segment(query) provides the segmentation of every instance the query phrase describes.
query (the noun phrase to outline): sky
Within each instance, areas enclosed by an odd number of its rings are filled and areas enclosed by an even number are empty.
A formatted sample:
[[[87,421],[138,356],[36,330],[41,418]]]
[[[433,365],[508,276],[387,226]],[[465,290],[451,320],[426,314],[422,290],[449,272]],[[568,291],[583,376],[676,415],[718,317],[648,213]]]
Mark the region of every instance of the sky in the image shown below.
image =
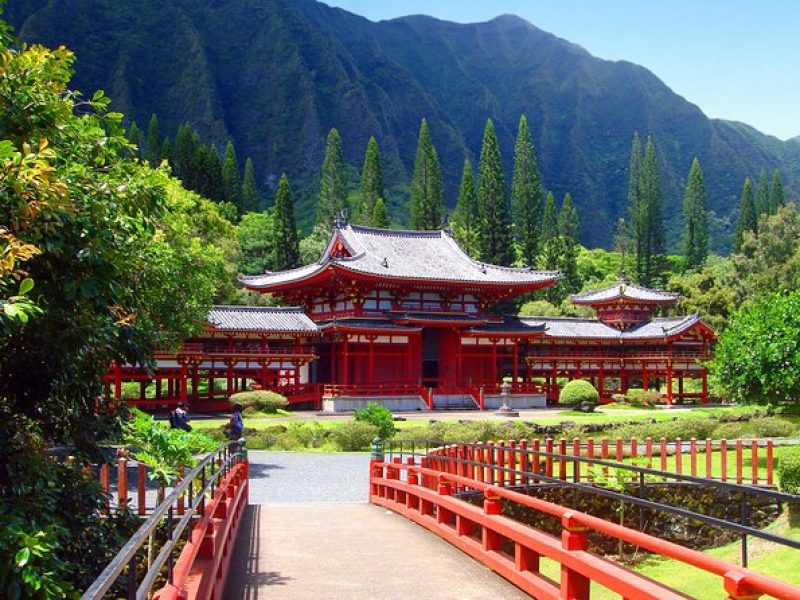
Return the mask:
[[[375,21],[413,14],[425,14],[444,20],[466,23],[486,21],[500,14],[516,14],[542,29],[581,46],[599,58],[630,61],[648,68],[674,91],[698,106],[710,117],[740,121],[781,139],[800,136],[800,2],[795,0],[406,0],[324,0],[326,4],[337,6]]]

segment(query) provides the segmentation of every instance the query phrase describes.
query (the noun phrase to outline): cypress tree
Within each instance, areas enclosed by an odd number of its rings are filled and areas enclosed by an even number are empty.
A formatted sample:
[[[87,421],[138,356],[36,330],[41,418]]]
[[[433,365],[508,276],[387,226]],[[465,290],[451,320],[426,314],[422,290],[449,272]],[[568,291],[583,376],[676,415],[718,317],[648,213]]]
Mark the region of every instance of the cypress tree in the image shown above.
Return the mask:
[[[236,206],[240,214],[244,212],[242,207],[241,194],[242,186],[238,162],[234,146],[232,140],[228,139],[224,153],[224,158],[222,164],[222,182],[223,196],[226,201],[230,202]]]
[[[222,164],[217,149],[212,145],[206,146],[200,145],[197,149],[193,165],[195,180],[195,185],[192,189],[201,195],[216,202],[221,202],[226,200],[222,179]]]
[[[275,270],[284,270],[294,268],[299,265],[299,249],[298,236],[296,227],[292,194],[287,176],[284,172],[280,178],[275,198],[274,222],[274,238],[276,242],[275,246],[274,265]]]
[[[620,216],[616,226],[614,242],[614,251],[620,254],[620,277],[624,274],[628,272],[629,262],[629,256],[632,244],[628,226],[626,220]]]
[[[363,165],[360,184],[360,202],[355,215],[356,222],[364,224],[371,225],[375,215],[375,207],[377,199],[383,198],[385,194],[378,147],[373,135],[368,142]],[[386,212],[384,203],[383,213]]]
[[[479,256],[481,260],[497,265],[510,265],[514,259],[513,235],[499,145],[491,119],[487,119],[479,163],[477,192],[479,217],[478,238]]]
[[[160,164],[161,154],[161,147],[162,143],[158,121],[156,114],[152,114],[148,128],[145,155],[147,162],[154,168]]]
[[[638,195],[638,205],[636,213],[637,221],[635,230],[637,249],[637,275],[640,282],[645,285],[653,285],[660,275],[660,270],[663,259],[664,243],[663,211],[662,207],[660,174],[658,168],[656,151],[652,138],[648,137],[642,162]]]
[[[631,147],[631,153],[629,163],[629,174],[628,191],[630,232],[635,260],[635,270],[637,274],[643,270],[640,260],[644,255],[645,223],[646,219],[640,200],[640,187],[642,160],[642,149],[638,132],[634,132]]]
[[[347,189],[345,167],[341,138],[337,129],[333,128],[329,132],[326,143],[326,148],[322,166],[320,194],[317,209],[316,224],[321,226],[324,231],[329,231],[339,217],[342,211],[347,208]]]
[[[372,212],[372,216],[369,225],[373,227],[387,229],[390,227],[390,222],[388,216],[386,205],[382,197],[377,197]]]
[[[472,168],[469,160],[465,158],[463,166],[458,198],[453,217],[453,229],[454,237],[466,254],[473,258],[477,257],[477,241],[476,237],[479,217],[477,199]]]
[[[785,200],[782,183],[780,172],[776,169],[773,173],[772,185],[770,192],[770,214],[774,214],[785,204]]]
[[[515,234],[516,240],[520,247],[522,261],[525,266],[530,267],[535,266],[539,250],[539,235],[541,227],[540,219],[542,195],[541,178],[537,164],[534,146],[525,115],[521,115],[519,122],[518,133],[515,146],[514,167],[511,192]]]
[[[183,123],[179,128],[176,135],[175,144],[172,160],[172,164],[175,174],[184,184],[188,189],[196,189],[193,187],[195,159],[198,153],[199,139],[189,123]]]
[[[768,179],[766,170],[762,168],[759,175],[759,181],[755,197],[755,206],[757,215],[768,214],[770,210],[770,192]]]
[[[431,138],[429,129],[426,120],[422,118],[418,139],[414,171],[411,186],[410,215],[410,225],[412,229],[421,230],[434,230],[440,228],[444,214],[444,191],[439,160]]]
[[[562,262],[563,250],[563,245],[559,235],[558,224],[558,216],[556,208],[554,195],[548,191],[544,206],[542,224],[540,265],[543,270],[557,270]],[[546,297],[550,302],[555,304],[559,302],[559,297],[562,293],[560,284],[552,286],[546,290]]]
[[[130,124],[130,126],[127,134],[127,138],[130,143],[136,147],[135,152],[134,150],[133,155],[138,159],[141,155],[141,135],[138,127],[135,121]]]
[[[706,258],[708,250],[708,231],[707,200],[702,171],[698,159],[694,158],[688,175],[683,204],[684,226],[684,238],[683,242],[686,269],[695,269],[702,266]]]
[[[251,158],[247,157],[245,164],[241,195],[241,203],[242,213],[253,212],[258,210],[260,204],[258,190],[254,173],[254,166]]]
[[[172,147],[169,138],[165,137],[162,144],[160,152],[160,157],[162,161],[166,161],[170,164],[172,164]]]
[[[756,210],[752,187],[752,182],[748,176],[745,180],[740,205],[740,212],[737,223],[732,248],[733,252],[739,252],[743,241],[745,231],[757,232],[757,226],[758,216]]]
[[[581,286],[577,266],[578,247],[580,242],[580,223],[577,211],[571,199],[571,195],[567,193],[564,198],[558,217],[558,229],[563,245],[561,265],[562,277],[561,283],[564,292],[568,294],[578,292]]]

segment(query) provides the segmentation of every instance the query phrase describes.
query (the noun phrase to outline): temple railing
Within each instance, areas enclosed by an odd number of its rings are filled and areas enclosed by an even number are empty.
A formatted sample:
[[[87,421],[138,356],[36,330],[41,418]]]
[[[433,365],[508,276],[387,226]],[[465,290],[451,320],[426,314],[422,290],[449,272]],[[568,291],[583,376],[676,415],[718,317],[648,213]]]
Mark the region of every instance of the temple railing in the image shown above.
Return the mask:
[[[244,441],[224,443],[200,461],[152,512],[141,526],[83,595],[82,600],[98,600],[110,594],[130,600],[221,597],[239,523],[248,501],[249,471]],[[157,591],[152,592],[163,575],[166,580]],[[165,534],[166,538],[158,548],[154,546]]]
[[[410,396],[426,395],[425,389],[416,384],[408,383],[396,383],[389,382],[385,383],[369,383],[347,384],[323,384],[323,397],[358,396],[393,396],[397,395]]]
[[[800,497],[767,490],[676,475],[604,460],[572,457],[559,453],[540,451],[535,456],[529,448],[511,448],[511,454],[498,454],[498,446],[490,444],[463,444],[435,449],[423,455],[397,456],[387,459],[374,457],[370,465],[370,502],[400,513],[437,534],[535,597],[589,599],[590,582],[595,582],[627,598],[686,598],[683,594],[605,558],[588,551],[588,531],[593,531],[721,577],[720,586],[731,598],[756,597],[764,593],[779,598],[800,598],[800,588],[747,569],[747,536],[757,537],[792,548],[800,549],[800,542],[747,526],[746,513],[741,523],[717,518],[566,478],[562,480],[539,469],[540,459],[574,463],[572,473],[581,472],[580,464],[602,469],[624,468],[635,474],[634,481],[644,481],[644,476],[670,477],[674,480],[727,489],[735,493],[767,495],[778,501],[800,501]],[[628,527],[523,493],[522,488],[539,483],[554,484],[652,509],[668,512],[742,534],[743,567],[659,538]],[[503,503],[517,504],[560,519],[562,529],[560,538],[502,515]],[[553,581],[539,570],[543,556],[560,564],[560,581]],[[477,506],[465,499],[477,493],[483,496],[483,507]]]

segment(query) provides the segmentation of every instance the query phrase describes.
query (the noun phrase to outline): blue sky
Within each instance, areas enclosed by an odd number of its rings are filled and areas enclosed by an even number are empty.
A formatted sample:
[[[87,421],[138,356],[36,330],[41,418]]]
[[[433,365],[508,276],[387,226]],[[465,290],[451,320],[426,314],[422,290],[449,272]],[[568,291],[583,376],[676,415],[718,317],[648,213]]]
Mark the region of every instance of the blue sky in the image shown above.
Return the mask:
[[[324,0],[328,5],[337,6],[376,21],[411,14],[427,14],[441,19],[459,22],[480,22],[505,13],[519,15],[542,29],[580,45],[597,57],[614,60],[625,59],[648,68],[676,92],[697,105],[709,116],[745,122],[764,132],[784,139],[800,135],[800,2],[792,0],[494,0]]]

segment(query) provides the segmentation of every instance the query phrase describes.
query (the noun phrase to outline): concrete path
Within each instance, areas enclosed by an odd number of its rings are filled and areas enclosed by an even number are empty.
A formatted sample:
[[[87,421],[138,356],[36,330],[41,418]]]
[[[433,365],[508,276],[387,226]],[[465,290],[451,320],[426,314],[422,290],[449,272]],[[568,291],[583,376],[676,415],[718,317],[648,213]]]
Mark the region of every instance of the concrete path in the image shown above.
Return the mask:
[[[415,598],[435,600],[499,598],[515,600],[529,597],[514,586],[425,529],[392,512],[366,503],[368,457],[364,455],[251,452],[251,502],[240,528],[224,596],[225,600],[290,599],[397,600]]]

